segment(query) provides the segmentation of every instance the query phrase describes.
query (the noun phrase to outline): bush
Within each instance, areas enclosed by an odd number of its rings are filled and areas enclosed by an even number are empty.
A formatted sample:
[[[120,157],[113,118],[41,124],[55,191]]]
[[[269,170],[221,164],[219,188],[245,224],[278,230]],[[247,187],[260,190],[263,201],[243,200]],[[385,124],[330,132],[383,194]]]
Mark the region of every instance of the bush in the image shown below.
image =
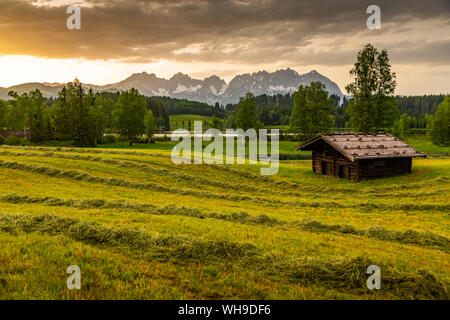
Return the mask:
[[[116,137],[116,142],[129,142],[128,138],[122,135],[120,135]]]
[[[450,96],[446,96],[443,102],[439,105],[437,110],[434,116],[431,124],[430,133],[432,141],[435,145],[442,145],[446,146],[450,145],[450,131],[449,127],[450,117]]]
[[[138,138],[137,136],[136,142],[139,143],[147,143],[149,142],[149,138],[146,136],[139,136]]]
[[[24,146],[28,143],[27,142],[26,139],[22,139],[14,136],[11,136],[5,139],[5,144],[7,145]]]
[[[116,141],[116,136],[114,135],[105,135],[104,137],[103,135],[102,143],[107,144],[115,143]]]
[[[0,136],[0,145],[4,145],[5,143],[5,139],[1,134]]]

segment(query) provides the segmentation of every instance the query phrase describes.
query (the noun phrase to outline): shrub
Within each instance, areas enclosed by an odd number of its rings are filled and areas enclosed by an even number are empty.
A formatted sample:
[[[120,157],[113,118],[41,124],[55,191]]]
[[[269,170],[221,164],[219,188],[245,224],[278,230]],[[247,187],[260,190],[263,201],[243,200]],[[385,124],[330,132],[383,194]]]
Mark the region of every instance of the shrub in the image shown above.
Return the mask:
[[[14,136],[11,136],[5,139],[5,143],[6,145],[10,145],[23,146],[27,144],[26,139],[22,139]]]
[[[102,139],[102,143],[107,144],[115,143],[116,141],[117,140],[115,135],[104,135]]]
[[[137,136],[136,142],[139,143],[147,143],[149,142],[149,138],[146,136],[139,136],[138,138]]]

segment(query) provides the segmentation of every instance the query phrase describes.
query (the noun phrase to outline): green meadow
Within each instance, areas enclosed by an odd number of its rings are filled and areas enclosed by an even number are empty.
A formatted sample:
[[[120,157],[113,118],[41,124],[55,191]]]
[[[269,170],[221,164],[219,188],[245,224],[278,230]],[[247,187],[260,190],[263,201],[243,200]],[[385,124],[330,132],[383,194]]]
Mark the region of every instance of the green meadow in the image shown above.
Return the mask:
[[[206,116],[191,114],[179,114],[175,115],[171,115],[170,118],[170,122],[171,130],[174,130],[180,128],[184,128],[187,130],[189,125],[189,121],[191,124],[191,130],[195,129],[194,128],[194,121],[200,121],[210,123],[212,118],[211,116]]]
[[[157,142],[130,146],[115,144],[93,149],[0,146],[0,299],[449,299],[450,261],[450,160],[446,157],[414,160],[412,174],[358,183],[315,174],[311,170],[311,160],[281,161],[278,175],[260,176],[260,165],[174,165],[169,157],[173,142]],[[372,291],[366,288],[366,268],[375,264],[381,268],[381,289]],[[66,268],[77,264],[81,270],[81,290],[68,290]],[[296,142],[281,142],[283,152],[290,153]],[[417,146],[431,152],[431,145],[418,141]],[[449,152],[444,148],[436,152]]]

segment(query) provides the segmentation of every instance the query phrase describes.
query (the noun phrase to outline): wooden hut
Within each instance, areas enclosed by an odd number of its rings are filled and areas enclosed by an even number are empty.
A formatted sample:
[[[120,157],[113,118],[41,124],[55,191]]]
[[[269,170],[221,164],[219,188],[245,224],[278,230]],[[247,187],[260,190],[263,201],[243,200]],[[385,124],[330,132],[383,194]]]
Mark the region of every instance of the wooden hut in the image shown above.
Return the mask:
[[[312,168],[313,172],[359,181],[365,179],[377,178],[402,174],[411,173],[412,157],[426,157],[426,155],[418,151],[397,138],[385,133],[381,134],[322,134],[296,147],[295,150],[305,150],[312,151]]]

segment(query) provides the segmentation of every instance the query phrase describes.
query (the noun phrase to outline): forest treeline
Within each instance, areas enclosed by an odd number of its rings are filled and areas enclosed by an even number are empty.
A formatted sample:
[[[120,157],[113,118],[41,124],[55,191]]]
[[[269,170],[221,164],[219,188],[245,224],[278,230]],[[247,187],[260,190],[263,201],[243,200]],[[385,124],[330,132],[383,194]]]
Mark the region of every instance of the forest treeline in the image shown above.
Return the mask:
[[[9,101],[0,101],[0,127],[4,130],[28,130],[33,132],[33,137],[26,137],[37,142],[49,140],[73,140],[77,124],[88,122],[87,126],[78,130],[87,132],[92,131],[89,145],[108,142],[109,137],[103,133],[118,133],[117,118],[114,114],[121,94],[120,92],[93,92],[84,88],[82,94],[87,110],[75,112],[67,99],[75,94],[69,92],[66,86],[56,98],[46,98],[37,90],[21,95],[11,92]],[[217,128],[236,127],[235,117],[238,104],[229,104],[225,106],[214,105],[181,99],[157,97],[144,97],[146,110],[151,110],[155,123],[155,130],[169,130],[170,126],[169,116],[177,114],[194,114],[208,116],[213,116],[214,124]],[[395,96],[395,102],[400,112],[397,127],[402,137],[408,129],[430,129],[430,121],[436,112],[438,106],[444,99],[445,95],[425,95],[423,96]],[[259,126],[288,126],[294,106],[294,94],[262,95],[254,97],[255,105],[255,119]],[[349,128],[349,115],[345,111],[351,101],[345,97],[341,99],[338,95],[330,95],[333,127],[338,128]],[[84,120],[80,118],[80,112],[87,112],[88,117]]]
[[[395,96],[395,102],[401,114],[407,114],[410,118],[410,129],[425,129],[431,116],[436,112],[438,105],[444,100],[445,94],[438,95],[408,96]],[[289,125],[289,119],[294,105],[293,94],[280,94],[271,96],[265,94],[254,97],[257,104],[257,118],[267,126],[280,126]],[[332,110],[334,122],[334,127],[339,128],[349,128],[349,117],[345,111],[349,104],[350,99],[345,97],[342,98],[333,94],[329,96],[332,100],[334,108]],[[228,104],[224,108],[231,112],[235,111],[238,104]]]
[[[184,114],[193,114],[205,116],[214,116],[218,118],[225,118],[226,113],[223,107],[222,107],[217,103],[213,106],[206,103],[199,102],[182,99],[171,98],[166,96],[155,96],[147,98],[152,102],[157,103],[163,106],[169,115]]]

